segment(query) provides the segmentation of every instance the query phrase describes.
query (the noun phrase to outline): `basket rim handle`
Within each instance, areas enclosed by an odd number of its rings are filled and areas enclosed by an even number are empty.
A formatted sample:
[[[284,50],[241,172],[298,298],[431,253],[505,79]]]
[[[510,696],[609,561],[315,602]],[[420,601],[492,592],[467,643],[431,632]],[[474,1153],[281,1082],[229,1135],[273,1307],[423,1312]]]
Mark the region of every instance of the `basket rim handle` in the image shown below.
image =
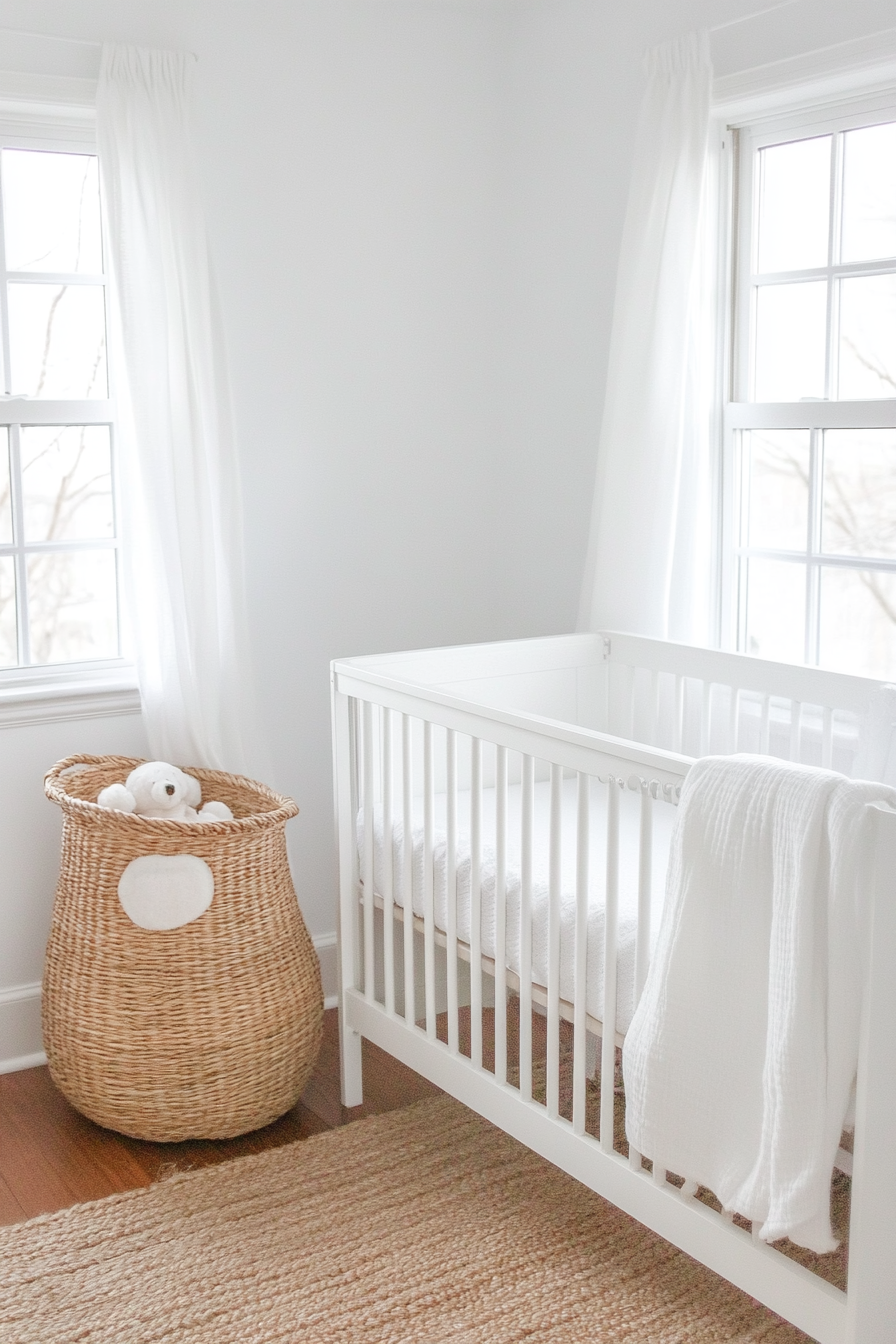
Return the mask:
[[[195,834],[196,823],[159,818],[149,818],[104,807],[96,803],[72,797],[64,787],[63,776],[76,770],[78,766],[120,766],[126,775],[147,759],[114,754],[96,755],[77,753],[61,759],[44,776],[44,789],[47,797],[68,813],[87,819],[114,818],[116,822],[143,828],[149,826],[161,834]],[[274,809],[231,820],[202,821],[202,834],[232,835],[241,831],[258,830],[281,824],[300,813],[294,800],[273,790],[266,785],[246,776],[194,766],[179,767],[201,782],[213,784],[216,778],[243,785],[276,805]]]

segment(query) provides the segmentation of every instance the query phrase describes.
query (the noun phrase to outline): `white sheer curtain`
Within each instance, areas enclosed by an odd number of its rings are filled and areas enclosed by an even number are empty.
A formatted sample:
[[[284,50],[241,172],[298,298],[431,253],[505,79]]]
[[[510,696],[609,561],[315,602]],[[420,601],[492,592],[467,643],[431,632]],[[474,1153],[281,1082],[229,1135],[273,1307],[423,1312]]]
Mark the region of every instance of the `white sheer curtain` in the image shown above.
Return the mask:
[[[710,451],[714,349],[712,295],[714,271],[709,224],[713,159],[710,134],[711,65],[707,34],[701,32],[657,48],[646,55],[648,82],[640,115],[618,273],[604,413],[600,439],[591,532],[579,617],[579,629],[617,629],[685,642],[712,643],[712,461]]]
[[[113,299],[110,330],[119,403],[125,585],[144,713],[152,753],[160,758],[247,773],[264,763],[255,725],[243,584],[242,520],[232,418],[191,140],[190,89],[195,58],[187,54],[108,45],[103,50],[97,100],[97,129]]]

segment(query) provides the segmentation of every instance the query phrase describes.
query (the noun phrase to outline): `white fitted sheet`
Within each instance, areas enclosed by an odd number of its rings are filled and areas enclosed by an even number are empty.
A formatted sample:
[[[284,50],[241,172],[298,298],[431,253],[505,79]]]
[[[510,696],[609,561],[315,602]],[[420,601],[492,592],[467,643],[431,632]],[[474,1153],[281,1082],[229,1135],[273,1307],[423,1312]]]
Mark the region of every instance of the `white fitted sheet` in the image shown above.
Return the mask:
[[[637,913],[640,798],[636,793],[620,793],[619,896],[617,959],[617,1031],[626,1032],[633,1013]],[[593,1017],[603,1021],[606,839],[606,792],[603,786],[592,784],[590,806],[586,1008]],[[546,987],[548,975],[549,850],[550,784],[535,783],[532,859],[532,982]],[[574,996],[574,930],[575,926],[577,785],[574,778],[562,783],[560,915],[560,996],[571,1003]],[[506,889],[506,966],[520,974],[521,814],[521,785],[508,786]],[[496,874],[495,837],[495,789],[482,789],[481,898],[482,954],[494,959]],[[470,792],[457,792],[457,933],[462,942],[470,942]],[[654,802],[650,937],[652,950],[661,915],[670,833],[675,810],[669,803]],[[446,794],[437,792],[434,799],[433,850],[432,858],[435,924],[443,933],[447,928],[447,871]],[[424,838],[422,797],[414,798],[412,825],[412,904],[415,915],[424,915]],[[392,887],[395,904],[403,907],[404,835],[400,816],[392,822]],[[384,895],[384,856],[383,811],[379,804],[373,810],[375,893]],[[364,813],[358,816],[358,839],[363,878]]]

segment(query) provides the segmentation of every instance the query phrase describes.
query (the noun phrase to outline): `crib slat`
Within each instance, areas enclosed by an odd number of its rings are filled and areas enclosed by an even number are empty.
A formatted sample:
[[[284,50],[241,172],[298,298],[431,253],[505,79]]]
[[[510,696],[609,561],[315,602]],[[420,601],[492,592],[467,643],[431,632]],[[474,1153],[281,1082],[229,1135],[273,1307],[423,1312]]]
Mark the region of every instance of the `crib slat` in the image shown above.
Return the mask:
[[[404,918],[403,923],[404,1001],[406,1025],[413,1027],[415,1023],[415,976],[413,930],[413,817],[412,722],[408,714],[402,714],[402,825],[403,829],[401,886]]]
[[[631,740],[635,737],[635,708],[636,670],[633,666],[627,668],[627,702],[624,735]]]
[[[658,740],[660,717],[660,685],[659,674],[656,670],[650,672],[649,693],[649,736],[645,739],[649,745],[658,745]]]
[[[648,787],[644,786],[641,791],[640,808],[638,910],[636,936],[634,997],[632,1006],[637,1007],[646,979],[649,962],[651,937],[652,852],[653,842],[653,800]]]
[[[600,730],[607,733],[611,731],[610,725],[611,719],[611,678],[613,665],[610,660],[609,641],[605,640],[604,644],[605,648],[603,668],[603,673],[600,696]]]
[[[519,1081],[521,1099],[531,1099],[532,1091],[532,973],[531,966],[532,944],[532,864],[533,860],[534,760],[529,756],[523,756],[522,768],[521,807],[521,876],[520,899],[520,959],[519,976],[520,980]]]
[[[546,1096],[547,1109],[552,1118],[559,1116],[560,948],[560,917],[562,842],[562,769],[552,764],[550,776],[550,799],[548,929],[547,1079]]]
[[[712,682],[704,681],[703,686],[700,721],[699,756],[705,756],[709,752],[711,736]]]
[[[649,962],[651,905],[653,801],[648,785],[644,785],[641,794],[640,822],[638,910],[636,937],[633,1008],[637,1007],[645,982]],[[629,1167],[637,1171],[642,1170],[642,1158],[640,1152],[630,1143],[628,1159]]]
[[[446,910],[448,1047],[451,1052],[457,1054],[459,1047],[458,998],[457,898],[456,866],[457,862],[457,763],[456,732],[449,728],[446,733]]]
[[[586,1025],[588,894],[589,864],[589,776],[579,772],[577,776],[576,881],[574,1009],[573,1112],[573,1129],[576,1134],[584,1135],[586,1118]]]
[[[382,811],[383,896],[384,908],[383,931],[384,975],[385,981],[385,1008],[390,1017],[395,1011],[394,920],[393,854],[393,771],[392,748],[392,711],[385,707],[382,711],[382,762],[383,778]]]
[[[676,674],[674,680],[673,721],[673,751],[682,752],[684,724],[684,700],[685,684],[683,676]]]
[[[789,760],[798,763],[801,759],[801,740],[802,702],[791,700],[790,705],[790,729]]]
[[[730,685],[729,708],[728,749],[731,754],[737,753],[738,749],[740,706],[740,689]]]
[[[822,767],[831,770],[833,759],[833,710],[826,705],[823,710]]]
[[[601,1054],[601,1096],[600,1141],[603,1150],[609,1152],[613,1149],[616,1042],[617,938],[618,912],[619,839],[619,785],[611,778],[608,787],[607,818],[605,920],[604,941],[604,987],[603,1030]]]
[[[482,982],[481,959],[481,846],[482,824],[482,746],[481,739],[473,738],[471,745],[471,816],[470,820],[471,850],[470,939],[471,959],[470,963],[471,993],[471,1062],[475,1068],[482,1068]]]
[[[506,881],[507,859],[506,831],[507,815],[507,756],[505,747],[498,747],[496,758],[496,878],[495,901],[495,1001],[494,1018],[495,1040],[495,1076],[498,1083],[506,1083],[507,1073],[507,974],[506,951]]]
[[[769,755],[770,731],[770,696],[766,693],[762,695],[761,710],[760,745],[760,754]]]
[[[374,931],[374,800],[373,705],[365,700],[362,704],[363,782],[363,805],[364,825],[362,882],[363,886],[364,938],[364,993],[367,1000],[372,1002],[374,998],[375,976]]]
[[[423,879],[425,1006],[427,1036],[431,1039],[436,1039],[435,984],[435,933],[434,910],[433,836],[434,789],[433,774],[432,724],[425,720],[423,726],[424,822],[424,856]]]

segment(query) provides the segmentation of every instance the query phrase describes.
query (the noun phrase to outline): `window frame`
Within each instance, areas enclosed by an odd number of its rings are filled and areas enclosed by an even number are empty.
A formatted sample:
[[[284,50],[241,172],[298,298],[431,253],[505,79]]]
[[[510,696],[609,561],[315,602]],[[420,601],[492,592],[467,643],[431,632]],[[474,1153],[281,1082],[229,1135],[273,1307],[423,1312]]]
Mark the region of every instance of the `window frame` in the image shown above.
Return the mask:
[[[816,468],[810,482],[810,517],[806,550],[796,562],[793,555],[744,545],[741,532],[745,458],[741,445],[745,430],[803,429],[809,431],[812,465],[820,463],[823,431],[839,429],[896,429],[896,398],[783,402],[760,402],[747,399],[751,386],[751,341],[757,276],[752,267],[757,211],[753,168],[758,150],[767,145],[832,133],[864,126],[896,121],[896,80],[871,94],[849,96],[841,92],[808,104],[788,107],[789,98],[782,92],[780,108],[731,119],[724,129],[729,169],[724,180],[728,279],[721,315],[727,348],[725,390],[722,409],[720,518],[721,550],[719,619],[721,647],[746,652],[746,560],[750,555],[802,564],[807,582],[803,660],[809,665],[818,665],[820,634],[820,578],[822,566],[896,571],[896,560],[826,553],[821,550],[821,479]],[[828,265],[805,273],[805,279],[828,278],[825,389],[830,394],[837,324],[831,320],[832,307],[837,301],[837,285],[830,281],[845,277],[894,272],[892,260],[854,263],[834,263],[834,208],[837,177],[843,166],[835,161],[832,182]],[[804,275],[797,271],[775,273],[775,283],[786,283]]]
[[[118,657],[65,663],[22,665],[0,669],[0,724],[134,713],[140,707],[136,673],[128,645],[126,613],[121,599],[121,503],[116,452],[113,352],[107,343],[108,397],[75,401],[13,396],[0,391],[0,426],[9,428],[11,477],[13,472],[19,428],[33,426],[102,424],[109,427],[115,536],[107,542],[65,543],[64,549],[114,549],[117,556],[119,653]],[[0,96],[0,147],[92,154],[97,155],[94,108],[86,105],[46,104],[41,101]],[[21,584],[27,545],[19,531],[12,547],[3,546],[3,554],[16,554],[17,582]],[[84,276],[79,283],[103,282],[107,332],[109,328],[109,277],[105,269],[102,277]],[[5,255],[0,258],[0,305],[5,319],[7,304]],[[21,626],[25,617],[21,603],[16,604],[21,648]],[[8,376],[9,353],[6,349],[4,373]]]

